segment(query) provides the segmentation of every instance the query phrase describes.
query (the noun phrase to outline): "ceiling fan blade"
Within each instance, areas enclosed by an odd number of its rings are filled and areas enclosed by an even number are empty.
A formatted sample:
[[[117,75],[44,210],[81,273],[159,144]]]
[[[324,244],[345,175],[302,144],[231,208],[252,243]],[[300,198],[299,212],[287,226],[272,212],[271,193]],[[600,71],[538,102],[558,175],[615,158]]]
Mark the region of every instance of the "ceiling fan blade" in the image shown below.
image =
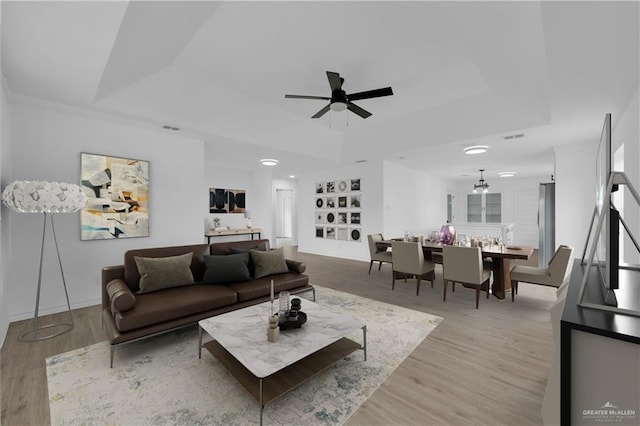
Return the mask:
[[[392,87],[383,88],[366,91],[350,94],[347,95],[347,98],[349,101],[366,99],[380,97],[393,95]]]
[[[371,113],[356,105],[350,102],[347,104],[347,108],[354,113],[365,119],[372,115]]]
[[[324,108],[319,111],[314,115],[313,114],[312,118],[319,118],[327,112],[328,112],[330,108],[330,104],[327,104]]]
[[[332,72],[330,71],[326,71],[326,72],[332,92],[336,90],[340,90],[342,85],[342,81],[340,77],[339,73]]]
[[[328,97],[317,96],[301,95],[293,95],[287,94],[286,93],[285,98],[304,99],[312,99],[329,100],[332,98]]]

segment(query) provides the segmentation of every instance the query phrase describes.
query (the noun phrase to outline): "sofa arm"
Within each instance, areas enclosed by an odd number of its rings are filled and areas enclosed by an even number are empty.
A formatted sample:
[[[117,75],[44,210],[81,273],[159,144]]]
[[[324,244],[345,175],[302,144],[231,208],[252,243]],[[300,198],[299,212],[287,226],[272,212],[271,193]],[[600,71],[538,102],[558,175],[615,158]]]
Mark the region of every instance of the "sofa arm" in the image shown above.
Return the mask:
[[[111,280],[106,286],[106,289],[110,302],[112,310],[116,310],[122,312],[132,309],[135,305],[136,300],[135,296],[126,284],[125,282],[119,279]]]
[[[285,259],[286,264],[289,270],[293,272],[302,273],[306,270],[306,266],[304,263],[297,261],[289,259]]]

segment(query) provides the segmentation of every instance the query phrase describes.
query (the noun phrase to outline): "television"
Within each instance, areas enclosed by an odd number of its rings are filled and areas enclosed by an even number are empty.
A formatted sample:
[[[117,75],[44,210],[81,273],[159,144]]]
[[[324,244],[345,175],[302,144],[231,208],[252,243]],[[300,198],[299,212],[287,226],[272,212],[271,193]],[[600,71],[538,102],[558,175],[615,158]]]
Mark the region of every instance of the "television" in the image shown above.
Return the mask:
[[[596,156],[596,209],[599,217],[604,217],[604,223],[599,233],[595,238],[594,243],[597,244],[596,255],[597,260],[596,265],[599,271],[600,280],[602,285],[604,304],[617,307],[616,297],[614,291],[619,288],[619,235],[620,215],[612,202],[612,194],[607,192],[607,188],[612,171],[612,150],[611,113],[606,113]],[[617,185],[614,185],[611,192],[617,191]]]

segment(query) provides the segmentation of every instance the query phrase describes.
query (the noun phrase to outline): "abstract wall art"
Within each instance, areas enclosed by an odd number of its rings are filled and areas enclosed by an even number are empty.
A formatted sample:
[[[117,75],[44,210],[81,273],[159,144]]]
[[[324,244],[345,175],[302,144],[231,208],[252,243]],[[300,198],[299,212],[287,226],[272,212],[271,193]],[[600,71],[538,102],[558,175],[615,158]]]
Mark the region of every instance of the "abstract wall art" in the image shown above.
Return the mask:
[[[81,240],[100,240],[149,236],[149,161],[124,158],[97,154],[81,153],[81,186],[88,199],[87,203],[81,212]]]

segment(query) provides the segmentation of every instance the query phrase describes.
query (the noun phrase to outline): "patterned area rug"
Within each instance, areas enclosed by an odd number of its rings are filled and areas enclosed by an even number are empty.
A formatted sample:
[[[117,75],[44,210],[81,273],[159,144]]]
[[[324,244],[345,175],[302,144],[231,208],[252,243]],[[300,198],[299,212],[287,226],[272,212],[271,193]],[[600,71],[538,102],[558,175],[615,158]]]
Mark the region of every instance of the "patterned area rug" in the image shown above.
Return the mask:
[[[51,419],[52,425],[96,425],[100,424],[141,425],[241,425],[259,424],[259,404],[208,351],[203,350],[201,360],[197,356],[197,326],[119,347],[116,351],[113,370],[109,368],[109,346],[106,341],[46,359]],[[297,388],[266,406],[264,412],[264,424],[341,425],[384,381],[394,370],[441,321],[439,317],[317,286],[317,303],[330,309],[362,319],[367,323],[367,362],[363,361],[362,351],[357,351]],[[358,331],[351,339],[362,342],[362,333]]]

